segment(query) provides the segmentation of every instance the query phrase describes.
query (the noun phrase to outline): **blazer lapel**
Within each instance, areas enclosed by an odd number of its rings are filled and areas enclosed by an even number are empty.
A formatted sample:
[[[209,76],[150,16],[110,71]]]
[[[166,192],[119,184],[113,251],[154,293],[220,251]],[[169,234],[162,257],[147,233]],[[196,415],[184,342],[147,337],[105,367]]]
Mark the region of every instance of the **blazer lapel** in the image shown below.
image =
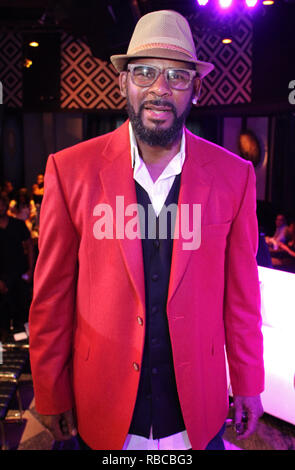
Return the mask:
[[[202,151],[196,138],[186,131],[186,159],[182,171],[178,205],[180,216],[178,220],[178,234],[174,239],[168,297],[168,305],[174,295],[183,276],[192,253],[192,249],[186,249],[190,240],[187,239],[187,232],[193,230],[193,214],[192,209],[193,203],[201,208],[201,224],[203,219],[209,194],[214,179],[206,167],[209,159]],[[137,205],[136,193],[131,160],[128,126],[128,121],[114,132],[103,153],[104,158],[109,161],[99,173],[106,197],[112,207],[114,223],[123,215],[118,213],[119,206],[123,203],[124,213],[127,206],[133,204]],[[125,229],[128,218],[124,218],[124,234],[118,239],[129,275],[142,306],[145,306],[144,268],[143,264],[142,245],[140,238],[131,239],[126,236]],[[182,216],[182,206],[189,208],[189,227],[182,227],[185,217]],[[136,212],[137,227],[141,226],[140,221]],[[113,232],[116,236],[116,226]],[[118,195],[120,200],[118,205]]]
[[[128,126],[128,121],[114,133],[111,140],[104,150],[104,157],[110,161],[100,172],[100,176],[105,194],[113,210],[114,234],[118,239],[126,266],[128,272],[135,290],[142,305],[145,309],[145,296],[144,273],[141,238],[137,238],[131,239],[126,236],[126,223],[130,218],[135,219],[137,227],[140,227],[138,213],[136,210],[137,202],[131,159]],[[134,215],[125,218],[125,208],[134,203]],[[116,221],[119,223],[116,231]]]
[[[168,305],[174,295],[181,280],[184,274],[192,253],[194,249],[199,249],[194,247],[187,238],[188,232],[192,233],[194,227],[198,231],[194,230],[194,235],[195,241],[201,241],[201,227],[205,212],[208,198],[213,180],[212,176],[206,167],[209,159],[206,155],[202,154],[200,147],[196,138],[186,131],[186,159],[183,166],[178,204],[179,215],[178,224],[178,237],[176,234],[173,244],[172,260],[168,296]],[[198,205],[201,217],[199,221],[197,217],[198,212],[193,213],[193,205]],[[184,212],[185,204],[189,211],[189,217],[187,217],[187,212]]]

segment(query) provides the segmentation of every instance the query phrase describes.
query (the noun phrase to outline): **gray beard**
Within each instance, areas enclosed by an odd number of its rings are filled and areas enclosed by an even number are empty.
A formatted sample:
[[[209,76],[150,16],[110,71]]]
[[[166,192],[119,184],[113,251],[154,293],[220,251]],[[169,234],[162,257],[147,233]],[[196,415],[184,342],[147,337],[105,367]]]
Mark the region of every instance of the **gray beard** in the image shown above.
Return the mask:
[[[157,100],[151,100],[142,104],[139,109],[138,113],[136,113],[127,96],[127,110],[132,127],[135,134],[138,139],[150,146],[166,147],[180,140],[184,124],[191,108],[191,100],[189,101],[187,106],[183,113],[178,118],[176,108],[172,104],[164,100],[159,99]],[[173,112],[174,118],[172,125],[167,129],[159,129],[161,128],[150,129],[144,126],[141,115],[146,104],[151,104],[157,106],[168,106],[171,110]]]

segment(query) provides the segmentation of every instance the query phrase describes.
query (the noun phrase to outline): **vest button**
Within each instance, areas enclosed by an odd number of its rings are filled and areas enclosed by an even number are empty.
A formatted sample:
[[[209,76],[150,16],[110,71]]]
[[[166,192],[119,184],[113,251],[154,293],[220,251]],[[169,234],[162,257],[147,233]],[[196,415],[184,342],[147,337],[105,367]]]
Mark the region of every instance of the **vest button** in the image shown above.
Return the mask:
[[[156,368],[152,368],[152,374],[155,375],[158,373],[158,369]]]
[[[151,310],[153,314],[157,313],[159,310],[158,306],[153,306]]]
[[[153,274],[152,276],[152,280],[155,281],[157,281],[159,279],[159,275],[157,274]]]
[[[133,367],[135,371],[139,371],[139,367],[138,363],[134,362],[133,363]]]
[[[138,324],[142,326],[143,324],[143,319],[139,316],[137,316],[137,320]]]
[[[160,246],[160,241],[157,239],[156,238],[153,242],[154,247],[158,249]]]

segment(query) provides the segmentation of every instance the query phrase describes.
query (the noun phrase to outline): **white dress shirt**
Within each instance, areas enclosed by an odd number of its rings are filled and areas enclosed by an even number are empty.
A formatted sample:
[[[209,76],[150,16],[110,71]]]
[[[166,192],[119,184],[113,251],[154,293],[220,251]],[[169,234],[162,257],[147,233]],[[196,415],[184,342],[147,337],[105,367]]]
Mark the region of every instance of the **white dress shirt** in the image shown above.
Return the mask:
[[[133,175],[134,179],[143,187],[148,194],[156,214],[158,216],[163,206],[175,179],[175,176],[181,173],[183,164],[185,160],[185,132],[183,130],[180,150],[170,161],[156,181],[154,183],[147,168],[143,160],[139,155],[138,147],[132,127],[129,121],[129,128],[131,151],[131,163],[134,170]]]
[[[145,164],[141,157],[139,156],[138,147],[131,124],[129,122],[129,131],[131,147],[131,163],[134,170],[133,175],[134,179],[143,187],[148,194],[156,214],[158,216],[163,206],[173,184],[176,175],[181,173],[183,164],[185,159],[185,134],[183,130],[180,150],[168,164],[154,183]],[[192,447],[186,431],[181,432],[159,439],[153,439],[151,427],[149,438],[131,434],[128,434],[122,450],[186,450]]]

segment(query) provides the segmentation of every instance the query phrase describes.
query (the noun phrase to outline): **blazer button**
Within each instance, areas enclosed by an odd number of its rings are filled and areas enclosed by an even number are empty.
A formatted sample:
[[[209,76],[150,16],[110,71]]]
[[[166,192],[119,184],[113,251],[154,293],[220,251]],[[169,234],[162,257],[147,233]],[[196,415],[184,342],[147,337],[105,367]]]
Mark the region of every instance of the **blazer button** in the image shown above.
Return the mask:
[[[135,371],[139,371],[139,367],[138,363],[134,362],[133,363],[133,367]]]
[[[143,324],[143,319],[139,316],[137,316],[137,320],[138,324],[142,326]]]

